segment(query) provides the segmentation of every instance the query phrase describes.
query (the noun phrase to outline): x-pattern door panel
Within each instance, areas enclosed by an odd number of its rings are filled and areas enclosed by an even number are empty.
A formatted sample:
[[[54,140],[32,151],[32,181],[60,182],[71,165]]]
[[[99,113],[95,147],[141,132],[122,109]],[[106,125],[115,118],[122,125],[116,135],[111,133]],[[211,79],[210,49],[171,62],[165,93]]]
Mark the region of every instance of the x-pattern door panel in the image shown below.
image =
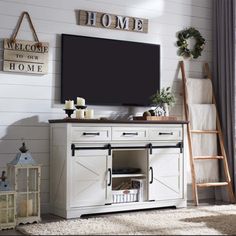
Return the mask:
[[[71,185],[70,206],[73,207],[88,206],[99,205],[103,205],[106,203],[107,169],[107,152],[96,154],[96,151],[91,151],[91,155],[76,155],[72,157],[71,168],[71,179],[70,183]]]
[[[149,200],[162,200],[175,199],[182,198],[183,193],[182,189],[183,189],[182,177],[181,173],[183,170],[183,164],[182,153],[180,153],[180,149],[176,148],[177,149],[157,149],[153,150],[153,154],[149,156],[150,177],[149,192]]]

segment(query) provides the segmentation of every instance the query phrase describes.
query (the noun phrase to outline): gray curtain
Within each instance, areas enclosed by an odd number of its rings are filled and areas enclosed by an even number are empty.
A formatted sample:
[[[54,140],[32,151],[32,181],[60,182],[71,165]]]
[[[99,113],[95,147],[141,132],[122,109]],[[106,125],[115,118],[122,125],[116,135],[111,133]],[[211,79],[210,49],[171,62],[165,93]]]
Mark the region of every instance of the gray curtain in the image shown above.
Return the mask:
[[[225,146],[228,157],[228,161],[232,180],[234,189],[235,189],[235,159],[234,154],[235,150],[235,0],[212,0],[213,8],[213,84],[220,118],[224,137]],[[225,190],[222,195],[222,196],[225,201],[227,195]]]

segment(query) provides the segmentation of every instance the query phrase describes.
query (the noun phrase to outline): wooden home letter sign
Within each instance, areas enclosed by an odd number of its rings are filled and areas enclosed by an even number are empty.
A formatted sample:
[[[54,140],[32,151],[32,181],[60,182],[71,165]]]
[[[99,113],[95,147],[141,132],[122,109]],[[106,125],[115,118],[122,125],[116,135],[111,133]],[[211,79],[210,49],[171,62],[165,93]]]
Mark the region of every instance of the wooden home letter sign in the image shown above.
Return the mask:
[[[95,27],[121,30],[137,32],[146,33],[148,32],[148,19],[139,18],[133,17],[123,16],[105,13],[89,11],[80,10],[79,13],[79,24],[81,25]]]
[[[12,72],[34,73],[35,74],[46,74],[48,71],[48,58],[49,44],[44,42],[42,42],[40,47],[37,46],[37,42],[33,41],[26,41],[18,40],[14,42],[13,43],[11,39],[4,39],[4,52],[3,71]]]

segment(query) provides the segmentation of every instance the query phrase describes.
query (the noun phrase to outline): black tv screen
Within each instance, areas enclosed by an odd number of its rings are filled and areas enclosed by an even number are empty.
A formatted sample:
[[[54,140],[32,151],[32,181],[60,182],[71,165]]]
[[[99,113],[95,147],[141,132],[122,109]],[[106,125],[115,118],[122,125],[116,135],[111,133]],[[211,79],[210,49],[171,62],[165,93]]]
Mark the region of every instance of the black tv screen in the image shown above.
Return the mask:
[[[61,102],[63,103],[69,99],[76,101],[77,96],[85,98],[87,105],[118,105],[141,106],[150,106],[150,96],[160,89],[160,45],[134,42],[99,38],[62,34],[62,52],[61,75]]]

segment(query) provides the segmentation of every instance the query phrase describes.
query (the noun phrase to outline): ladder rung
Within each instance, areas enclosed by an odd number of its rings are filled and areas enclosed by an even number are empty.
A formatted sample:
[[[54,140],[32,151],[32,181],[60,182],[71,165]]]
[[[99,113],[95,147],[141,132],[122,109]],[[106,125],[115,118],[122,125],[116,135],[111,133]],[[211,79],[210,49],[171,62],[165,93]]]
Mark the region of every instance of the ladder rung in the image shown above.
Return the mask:
[[[228,185],[228,182],[214,182],[210,183],[202,183],[196,184],[198,188],[199,187],[215,187],[213,186],[217,187],[220,186],[224,186]]]
[[[220,132],[216,130],[191,130],[191,133],[202,134],[217,134]]]
[[[222,156],[194,156],[193,159],[196,160],[211,160],[220,159],[224,159],[224,157]]]

